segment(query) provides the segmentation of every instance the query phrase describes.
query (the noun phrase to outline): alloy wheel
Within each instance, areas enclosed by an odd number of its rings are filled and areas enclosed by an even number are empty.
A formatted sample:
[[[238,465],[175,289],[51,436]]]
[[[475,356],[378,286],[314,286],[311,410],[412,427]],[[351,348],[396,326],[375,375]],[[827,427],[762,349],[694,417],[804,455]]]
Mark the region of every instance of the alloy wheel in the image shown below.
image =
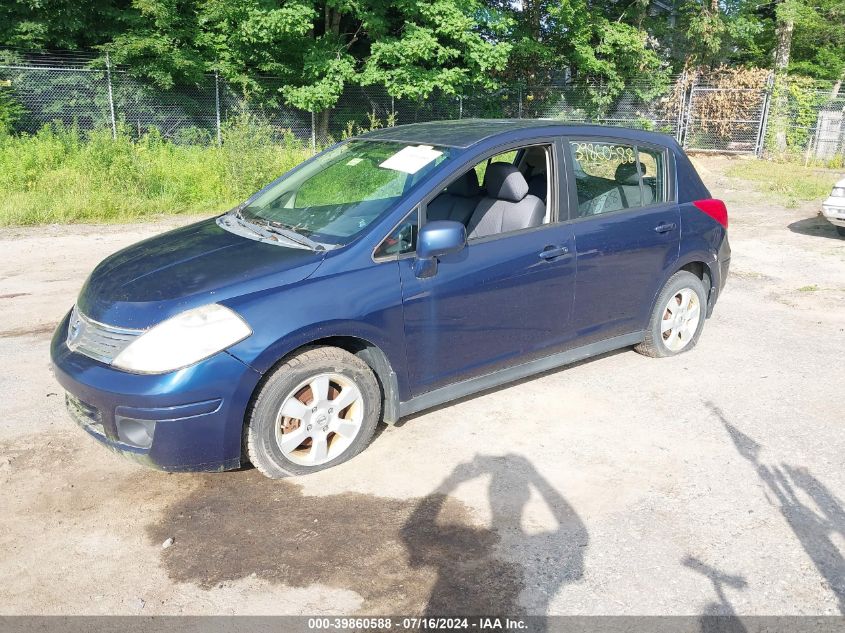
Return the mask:
[[[665,306],[661,323],[661,334],[665,347],[674,352],[682,350],[693,340],[701,318],[701,305],[697,294],[690,288],[683,288],[673,295]]]
[[[364,417],[364,401],[359,387],[349,377],[336,373],[321,373],[302,382],[288,394],[277,414],[275,425],[275,437],[277,445],[285,457],[294,463],[305,466],[317,466],[333,460],[345,452],[357,437]]]

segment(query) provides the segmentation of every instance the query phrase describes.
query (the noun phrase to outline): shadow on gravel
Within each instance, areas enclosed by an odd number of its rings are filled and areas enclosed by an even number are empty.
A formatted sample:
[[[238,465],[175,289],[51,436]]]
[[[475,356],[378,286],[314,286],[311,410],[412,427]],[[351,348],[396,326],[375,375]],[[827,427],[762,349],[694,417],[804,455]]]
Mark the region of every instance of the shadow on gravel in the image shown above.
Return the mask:
[[[197,475],[203,484],[167,509],[162,521],[146,529],[155,544],[174,537],[176,543],[161,553],[162,563],[173,581],[194,583],[207,589],[250,576],[292,587],[306,587],[317,584],[355,592],[363,598],[362,612],[384,614],[545,614],[549,602],[562,584],[581,577],[587,532],[574,510],[523,457],[510,455],[498,457],[477,457],[471,462],[459,465],[433,493],[423,498],[394,499],[356,493],[306,497],[294,482],[268,480],[252,469],[223,476]],[[481,476],[490,476],[489,500],[492,511],[492,526],[480,525],[472,511],[450,495],[459,484]],[[551,531],[528,535],[519,526],[532,487],[544,499],[558,526]]]
[[[816,216],[794,222],[788,225],[789,230],[796,233],[812,236],[823,237],[840,240],[845,239],[838,234],[836,227],[829,222],[822,216]]]
[[[437,573],[437,580],[427,601],[426,614],[461,613],[515,615],[546,615],[551,600],[563,584],[582,578],[588,536],[586,528],[571,506],[536,470],[527,459],[516,455],[502,456],[477,456],[472,462],[460,464],[433,494],[427,496],[418,504],[400,532],[408,551],[411,567],[434,568]],[[496,540],[510,562],[498,561],[494,564],[478,566],[472,562],[474,548],[494,545],[482,543],[491,535],[482,530],[465,526],[440,527],[436,519],[452,493],[460,484],[484,476],[490,476],[488,494]],[[552,512],[556,529],[528,535],[522,527],[523,515],[533,489]],[[463,596],[464,604],[455,604],[455,596]]]
[[[832,538],[836,534],[845,539],[845,510],[841,501],[804,467],[783,464],[770,466],[759,462],[759,454],[762,446],[731,424],[717,406],[708,402],[707,407],[723,423],[740,455],[753,465],[759,478],[774,497],[773,504],[777,506],[828,587],[837,598],[839,611],[845,616],[845,559]]]
[[[688,556],[681,562],[685,566],[709,579],[712,584],[718,600],[705,605],[700,620],[701,631],[705,633],[715,633],[719,632],[742,633],[747,630],[737,615],[731,603],[724,592],[725,586],[737,589],[744,589],[748,584],[742,576],[729,575],[693,557]]]

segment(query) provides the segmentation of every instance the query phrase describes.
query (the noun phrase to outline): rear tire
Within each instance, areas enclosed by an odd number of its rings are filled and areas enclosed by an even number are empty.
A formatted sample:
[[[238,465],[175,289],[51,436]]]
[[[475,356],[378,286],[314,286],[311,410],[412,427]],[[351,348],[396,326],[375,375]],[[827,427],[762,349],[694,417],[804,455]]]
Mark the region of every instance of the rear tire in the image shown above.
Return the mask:
[[[348,460],[363,450],[371,439],[381,415],[381,392],[373,372],[361,359],[342,349],[325,346],[305,348],[278,366],[265,381],[255,399],[249,418],[245,441],[250,462],[265,476],[273,478],[302,475],[326,469]]]
[[[841,226],[835,226],[836,230],[839,236],[845,237],[845,227]]]
[[[703,329],[706,315],[707,297],[704,284],[697,276],[687,271],[677,271],[667,282],[659,294],[649,321],[644,340],[634,348],[639,353],[651,357],[667,357],[688,351],[695,346]]]

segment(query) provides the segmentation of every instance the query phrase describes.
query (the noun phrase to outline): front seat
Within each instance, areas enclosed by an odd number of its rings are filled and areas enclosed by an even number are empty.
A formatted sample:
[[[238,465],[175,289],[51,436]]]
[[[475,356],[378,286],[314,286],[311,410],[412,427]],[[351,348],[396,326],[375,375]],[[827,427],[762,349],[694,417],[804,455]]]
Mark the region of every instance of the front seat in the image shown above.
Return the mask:
[[[545,216],[545,204],[536,196],[529,194],[529,187],[522,173],[512,163],[497,162],[488,164],[483,183],[487,194],[478,204],[473,213],[468,226],[468,238],[476,238],[533,227],[541,225]]]

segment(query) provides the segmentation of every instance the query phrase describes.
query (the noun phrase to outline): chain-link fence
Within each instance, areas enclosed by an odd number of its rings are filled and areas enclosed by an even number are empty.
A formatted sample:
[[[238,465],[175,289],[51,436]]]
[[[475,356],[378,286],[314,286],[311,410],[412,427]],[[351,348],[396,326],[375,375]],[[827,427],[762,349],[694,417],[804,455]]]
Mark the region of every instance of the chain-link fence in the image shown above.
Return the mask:
[[[227,122],[248,112],[269,124],[280,135],[290,135],[316,147],[374,127],[447,119],[478,118],[546,118],[570,122],[588,122],[656,130],[672,135],[688,150],[731,152],[761,155],[769,151],[799,154],[808,159],[842,161],[845,151],[845,96],[831,86],[804,82],[799,89],[787,81],[781,90],[764,70],[753,86],[727,85],[698,74],[630,83],[620,92],[596,83],[506,87],[492,91],[476,91],[469,95],[454,95],[437,92],[422,100],[393,98],[384,87],[351,85],[328,113],[313,113],[288,106],[282,95],[283,83],[272,77],[259,77],[263,90],[248,96],[216,75],[209,75],[196,85],[164,89],[133,77],[127,68],[113,68],[106,59],[93,54],[9,55],[0,55],[0,121],[3,107],[13,110],[12,129],[18,132],[34,133],[44,125],[55,121],[87,130],[102,127],[139,136],[152,130],[179,143],[219,142]]]

